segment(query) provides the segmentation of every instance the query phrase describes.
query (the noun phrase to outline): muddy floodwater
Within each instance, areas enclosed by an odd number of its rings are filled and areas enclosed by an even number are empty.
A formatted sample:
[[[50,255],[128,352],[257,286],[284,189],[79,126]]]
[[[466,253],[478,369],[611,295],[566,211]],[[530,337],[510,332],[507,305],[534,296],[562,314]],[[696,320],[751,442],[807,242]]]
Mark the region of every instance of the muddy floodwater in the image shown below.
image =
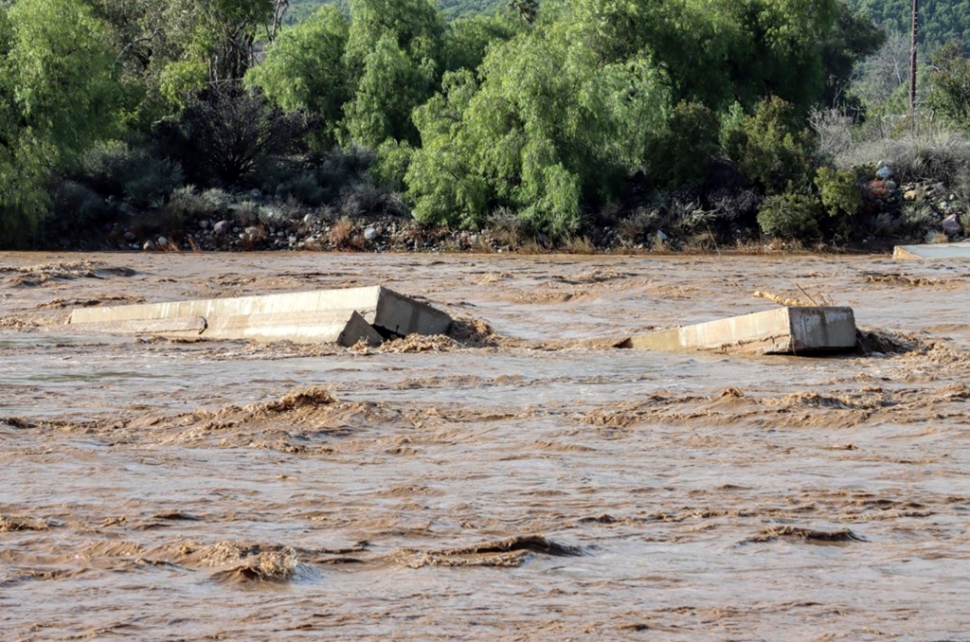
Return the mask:
[[[0,639],[7,640],[919,640],[970,640],[970,262],[895,262],[887,257],[660,257],[442,256],[279,253],[275,254],[0,254]],[[430,301],[462,322],[452,336],[397,340],[379,348],[179,341],[153,337],[80,334],[63,324],[74,307],[248,295],[375,284]],[[650,353],[610,347],[630,334],[771,308],[774,303],[756,293],[853,307],[868,349],[836,358],[742,357],[701,353]]]

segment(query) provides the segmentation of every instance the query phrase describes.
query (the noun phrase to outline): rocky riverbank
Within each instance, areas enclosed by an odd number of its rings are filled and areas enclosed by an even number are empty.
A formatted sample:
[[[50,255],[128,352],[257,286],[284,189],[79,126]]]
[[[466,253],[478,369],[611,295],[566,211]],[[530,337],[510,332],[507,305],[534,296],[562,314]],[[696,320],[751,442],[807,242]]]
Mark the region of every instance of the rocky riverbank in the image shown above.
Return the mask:
[[[350,215],[328,208],[307,208],[291,201],[265,197],[259,192],[230,193],[214,190],[198,194],[185,194],[156,211],[138,212],[122,204],[114,221],[89,229],[51,230],[37,249],[96,251],[331,251],[384,252],[568,252],[579,253],[716,252],[739,249],[748,252],[814,250],[880,252],[902,243],[941,243],[966,239],[966,216],[959,197],[940,182],[896,184],[887,175],[862,185],[866,222],[836,245],[785,243],[760,237],[756,223],[719,225],[714,212],[713,223],[700,229],[683,226],[667,216],[593,215],[573,238],[554,242],[541,234],[529,233],[526,226],[512,219],[496,220],[482,230],[458,230],[427,225],[412,219],[402,207]]]

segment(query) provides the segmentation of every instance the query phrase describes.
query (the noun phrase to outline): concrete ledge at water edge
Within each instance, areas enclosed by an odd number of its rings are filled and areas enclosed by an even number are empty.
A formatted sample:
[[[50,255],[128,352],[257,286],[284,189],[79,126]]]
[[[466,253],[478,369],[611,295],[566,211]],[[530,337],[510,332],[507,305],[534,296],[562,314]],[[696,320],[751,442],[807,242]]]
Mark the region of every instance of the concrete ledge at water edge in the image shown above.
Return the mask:
[[[970,242],[961,242],[957,243],[948,243],[917,245],[894,246],[893,258],[899,260],[930,259],[965,259],[970,258]]]
[[[853,310],[848,307],[814,306],[780,308],[632,337],[616,345],[622,348],[671,351],[700,350],[755,355],[783,354],[798,355],[834,353],[852,350],[856,345],[856,329]]]
[[[452,321],[450,316],[428,305],[380,286],[274,294],[243,297],[76,309],[67,322],[79,330],[126,334],[152,334],[174,337],[212,339],[248,339],[260,341],[331,342],[350,347],[360,341],[376,346],[387,338],[418,334],[431,335],[447,333]]]

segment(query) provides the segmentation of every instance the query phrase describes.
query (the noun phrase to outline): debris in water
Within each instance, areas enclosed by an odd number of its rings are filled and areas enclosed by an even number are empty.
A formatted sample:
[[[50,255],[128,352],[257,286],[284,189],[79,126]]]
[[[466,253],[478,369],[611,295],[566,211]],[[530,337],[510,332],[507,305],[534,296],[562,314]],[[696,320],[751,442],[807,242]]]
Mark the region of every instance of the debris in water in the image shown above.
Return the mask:
[[[763,543],[775,541],[779,539],[789,539],[802,540],[814,543],[840,543],[866,540],[848,529],[829,532],[791,526],[780,526],[763,530],[760,534],[745,540],[740,543]]]

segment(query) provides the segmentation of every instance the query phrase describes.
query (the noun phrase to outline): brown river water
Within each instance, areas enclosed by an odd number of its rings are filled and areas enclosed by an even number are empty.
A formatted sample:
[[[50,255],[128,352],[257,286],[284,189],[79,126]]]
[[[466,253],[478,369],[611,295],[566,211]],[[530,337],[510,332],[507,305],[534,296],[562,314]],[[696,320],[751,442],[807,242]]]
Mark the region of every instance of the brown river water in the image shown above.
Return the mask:
[[[604,257],[306,254],[0,254],[0,640],[920,640],[970,640],[970,296],[970,262],[895,262],[887,257]],[[374,284],[426,299],[464,322],[452,337],[405,339],[369,349],[78,334],[63,324],[73,307],[245,295]],[[871,331],[866,352],[833,358],[741,357],[702,353],[650,353],[610,347],[633,333],[771,308],[755,291],[854,307],[859,326]]]

